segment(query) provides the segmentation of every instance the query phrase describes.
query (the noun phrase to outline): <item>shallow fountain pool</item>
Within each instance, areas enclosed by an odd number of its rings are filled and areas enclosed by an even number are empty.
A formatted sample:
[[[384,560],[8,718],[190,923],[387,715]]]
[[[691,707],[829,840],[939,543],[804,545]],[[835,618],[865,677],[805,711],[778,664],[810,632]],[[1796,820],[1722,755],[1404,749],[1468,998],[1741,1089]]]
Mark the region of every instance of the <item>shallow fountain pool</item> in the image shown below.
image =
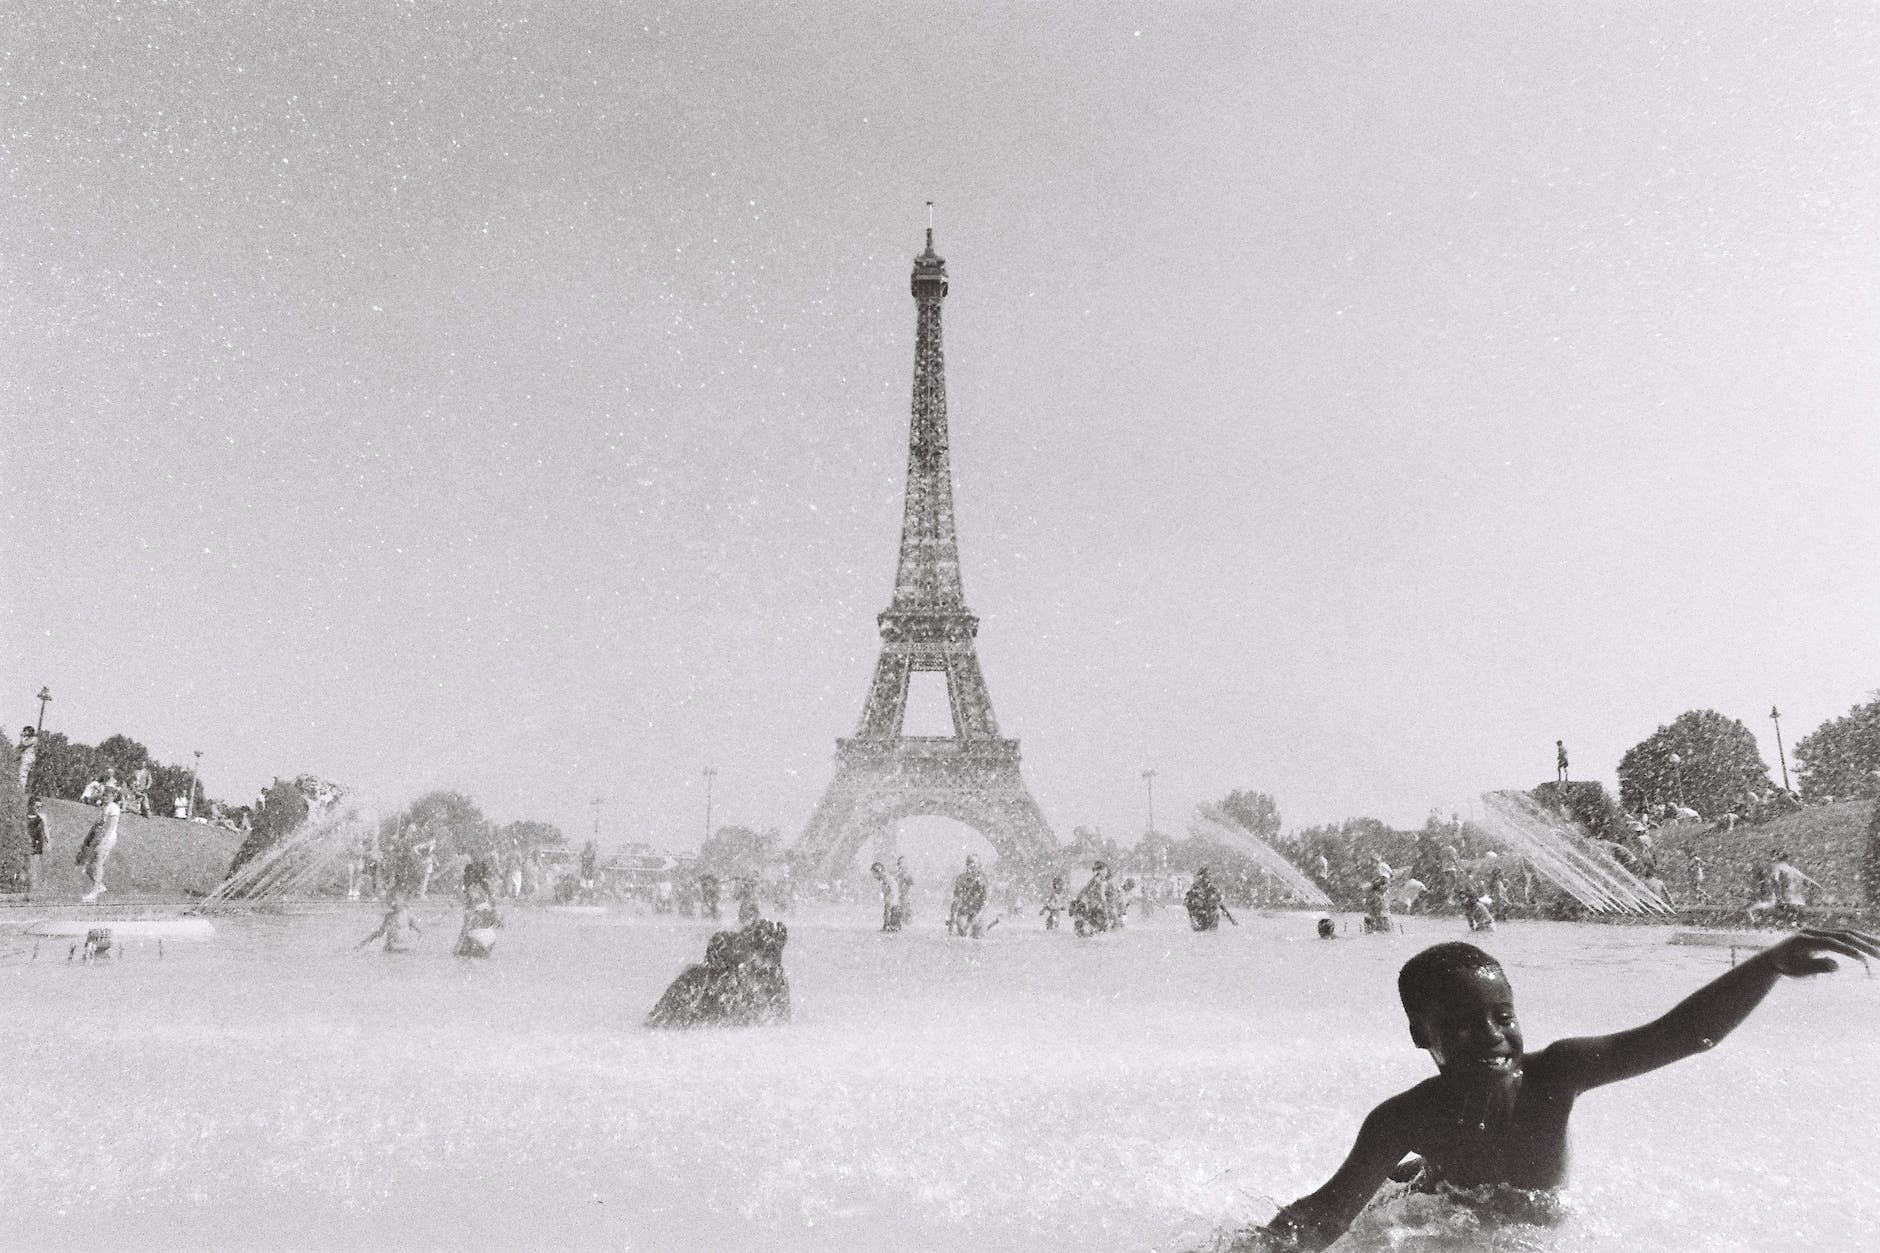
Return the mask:
[[[1230,1225],[1258,1221],[1332,1172],[1372,1103],[1432,1072],[1408,1040],[1392,983],[1398,964],[1423,945],[1461,936],[1458,922],[1410,919],[1405,935],[1315,940],[1308,916],[1251,917],[1217,935],[1193,935],[1169,912],[1086,942],[1017,918],[980,943],[948,940],[931,915],[898,937],[877,934],[865,909],[795,917],[787,959],[797,1020],[783,1029],[662,1034],[638,1026],[668,979],[704,950],[705,924],[613,914],[592,918],[516,908],[491,962],[452,959],[455,913],[434,901],[417,955],[350,950],[378,921],[366,908],[220,921],[212,944],[129,944],[120,961],[81,967],[53,942],[0,934],[6,1017],[0,1097],[0,1245],[31,1248],[522,1247],[737,1250],[1162,1250],[1200,1247]],[[1785,985],[1717,1052],[1584,1098],[1577,1113],[1571,1217],[1540,1241],[1553,1250],[1880,1248],[1880,1208],[1865,1170],[1880,1157],[1880,983],[1855,972]],[[1510,967],[1530,1044],[1643,1022],[1728,965],[1727,949],[1668,946],[1664,929],[1512,923],[1484,943]],[[1403,1228],[1374,1221],[1351,1248],[1403,1242]]]

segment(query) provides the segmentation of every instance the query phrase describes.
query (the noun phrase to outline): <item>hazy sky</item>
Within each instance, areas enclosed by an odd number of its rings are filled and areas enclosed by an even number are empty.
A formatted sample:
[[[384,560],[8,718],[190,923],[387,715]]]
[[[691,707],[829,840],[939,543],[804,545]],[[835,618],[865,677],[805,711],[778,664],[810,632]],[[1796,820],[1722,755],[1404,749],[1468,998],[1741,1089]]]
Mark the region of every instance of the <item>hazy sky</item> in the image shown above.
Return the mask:
[[[201,748],[210,791],[242,799],[273,776],[315,770],[393,804],[437,785],[465,789],[497,820],[532,816],[591,831],[597,794],[604,840],[696,845],[709,763],[716,819],[800,832],[860,711],[895,570],[915,323],[906,280],[932,198],[952,284],[944,320],[963,577],[996,712],[1050,821],[1137,835],[1150,765],[1163,829],[1234,786],[1272,791],[1289,825],[1369,814],[1404,824],[1552,776],[1552,741],[1566,739],[1578,774],[1611,781],[1622,751],[1685,709],[1711,706],[1750,724],[1773,768],[1772,701],[1790,742],[1880,688],[1880,14],[1870,5],[1176,5],[46,4],[17,0],[0,10],[5,205],[0,257],[0,429],[4,429],[4,709],[16,728],[50,684],[49,727],[90,742],[122,730],[173,761]]]

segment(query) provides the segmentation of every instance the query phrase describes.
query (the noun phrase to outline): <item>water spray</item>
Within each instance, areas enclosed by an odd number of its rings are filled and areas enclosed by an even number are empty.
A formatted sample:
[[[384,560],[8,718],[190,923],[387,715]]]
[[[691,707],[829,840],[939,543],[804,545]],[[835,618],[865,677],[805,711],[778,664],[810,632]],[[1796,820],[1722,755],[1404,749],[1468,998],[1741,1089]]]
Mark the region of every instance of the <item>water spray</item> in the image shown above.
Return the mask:
[[[1257,835],[1218,806],[1204,805],[1198,807],[1189,825],[1190,834],[1215,840],[1247,855],[1283,885],[1290,895],[1307,905],[1336,908],[1331,898],[1302,871]]]
[[[1641,914],[1673,912],[1665,898],[1619,863],[1601,843],[1590,838],[1574,819],[1545,808],[1524,791],[1497,791],[1482,795],[1485,816],[1481,825],[1488,834],[1526,859],[1536,873],[1593,911]]]

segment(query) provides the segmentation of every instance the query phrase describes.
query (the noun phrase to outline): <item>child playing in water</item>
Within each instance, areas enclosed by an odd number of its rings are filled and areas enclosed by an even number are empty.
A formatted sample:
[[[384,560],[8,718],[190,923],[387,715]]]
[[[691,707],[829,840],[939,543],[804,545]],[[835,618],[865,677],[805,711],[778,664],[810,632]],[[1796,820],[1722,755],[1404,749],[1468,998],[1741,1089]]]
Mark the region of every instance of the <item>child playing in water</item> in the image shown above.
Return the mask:
[[[1053,876],[1049,892],[1039,912],[1045,917],[1045,930],[1054,930],[1058,928],[1060,915],[1065,911],[1065,887],[1061,876]]]
[[[378,929],[360,941],[357,947],[362,948],[383,935],[385,942],[384,951],[390,953],[415,951],[405,942],[405,933],[408,929],[412,934],[422,933],[400,893],[394,892],[387,896],[387,911]]]
[[[1386,1178],[1416,1178],[1418,1188],[1498,1186],[1551,1193],[1566,1181],[1568,1120],[1582,1092],[1653,1070],[1713,1047],[1752,1012],[1779,979],[1834,971],[1837,956],[1862,961],[1880,955],[1880,937],[1860,932],[1808,930],[1790,937],[1726,972],[1650,1023],[1612,1035],[1561,1039],[1535,1055],[1525,1054],[1509,981],[1496,959],[1472,945],[1455,941],[1428,948],[1404,964],[1398,985],[1414,1044],[1429,1051],[1440,1073],[1378,1105],[1365,1120],[1344,1163],[1322,1188],[1282,1208],[1267,1226],[1248,1232],[1234,1248],[1258,1251],[1321,1249],[1341,1236]]]
[[[458,956],[487,957],[492,955],[497,931],[505,925],[488,891],[474,891],[466,899],[461,934],[453,952]]]

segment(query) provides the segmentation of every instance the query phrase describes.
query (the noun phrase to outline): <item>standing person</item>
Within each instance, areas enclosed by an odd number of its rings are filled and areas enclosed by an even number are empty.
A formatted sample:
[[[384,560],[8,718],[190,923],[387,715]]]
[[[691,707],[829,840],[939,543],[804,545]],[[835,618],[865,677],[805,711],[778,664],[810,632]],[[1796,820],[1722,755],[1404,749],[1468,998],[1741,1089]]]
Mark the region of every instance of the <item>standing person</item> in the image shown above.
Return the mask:
[[[879,861],[871,864],[870,873],[878,882],[882,901],[883,919],[881,930],[885,932],[898,932],[902,927],[902,901],[898,878],[887,873]]]
[[[1366,896],[1366,910],[1361,929],[1366,933],[1390,933],[1394,928],[1391,916],[1389,893],[1391,878],[1389,874],[1373,875],[1367,887]]]
[[[1761,913],[1768,912],[1776,926],[1800,926],[1806,913],[1807,899],[1806,885],[1820,886],[1791,863],[1787,851],[1774,851],[1764,875],[1769,896],[1749,907],[1748,914],[1752,922],[1759,922]]]
[[[595,842],[591,839],[585,842],[580,854],[579,873],[581,891],[584,899],[591,898],[595,890],[598,871],[598,851]]]
[[[22,726],[18,748],[19,780],[21,792],[30,796],[31,792],[30,786],[38,749],[38,731],[31,725]]]
[[[1693,903],[1704,904],[1708,903],[1708,893],[1706,885],[1707,864],[1695,848],[1690,848],[1688,852],[1690,879]]]
[[[76,856],[76,864],[85,867],[93,886],[80,898],[87,903],[94,902],[98,896],[107,890],[104,880],[106,863],[118,839],[118,827],[121,804],[114,798],[104,801],[104,815],[95,822]]]
[[[151,816],[149,792],[153,782],[152,774],[147,763],[140,763],[136,770],[132,773],[129,785],[130,806],[136,810],[140,816],[147,818]]]
[[[1788,851],[1779,851],[1770,872],[1775,891],[1777,921],[1785,925],[1801,926],[1807,905],[1806,885],[1820,886],[1816,882],[1792,864]]]
[[[1058,930],[1059,916],[1065,909],[1065,888],[1062,876],[1054,876],[1040,912],[1045,918],[1045,930]]]
[[[951,934],[979,938],[984,934],[984,927],[978,919],[987,899],[987,884],[976,856],[968,854],[963,871],[954,880],[947,928]]]
[[[904,857],[896,856],[893,876],[897,884],[902,922],[904,926],[911,921],[911,903],[914,878],[906,865]]]
[[[1569,782],[1569,767],[1568,754],[1562,740],[1556,740],[1556,761],[1557,783],[1564,784]]]
[[[720,883],[715,874],[707,873],[700,876],[698,881],[701,911],[704,918],[716,922],[720,917]]]
[[[1074,931],[1081,937],[1110,930],[1114,924],[1114,893],[1111,883],[1111,873],[1105,861],[1093,862],[1092,876],[1071,902],[1068,911],[1073,920]]]
[[[27,811],[26,824],[29,854],[28,871],[28,892],[36,890],[39,881],[43,855],[46,847],[46,830],[44,817],[38,810],[38,798],[29,796],[27,800]]]
[[[419,878],[417,896],[419,900],[427,899],[429,886],[437,868],[437,838],[432,836],[413,845],[411,851],[417,865]]]

